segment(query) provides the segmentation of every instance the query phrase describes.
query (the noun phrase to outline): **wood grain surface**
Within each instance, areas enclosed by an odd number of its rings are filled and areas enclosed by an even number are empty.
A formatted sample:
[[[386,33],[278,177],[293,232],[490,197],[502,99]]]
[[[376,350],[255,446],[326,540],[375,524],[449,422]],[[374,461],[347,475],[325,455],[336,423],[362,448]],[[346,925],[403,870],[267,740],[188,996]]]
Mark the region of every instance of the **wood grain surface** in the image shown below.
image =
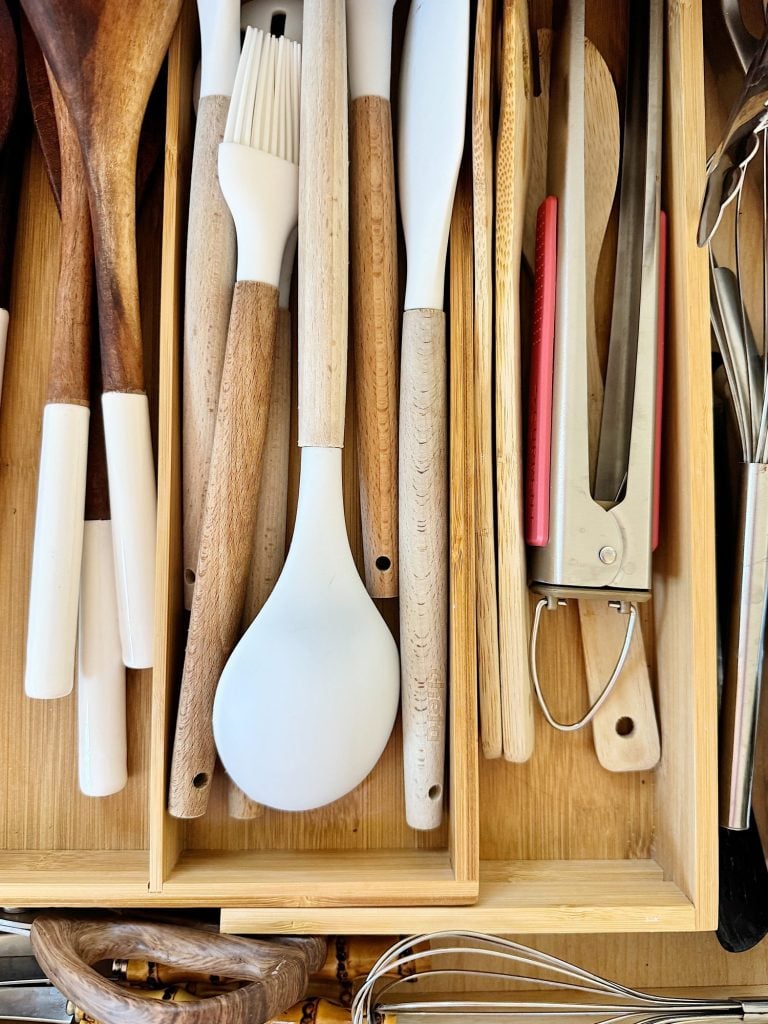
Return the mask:
[[[398,501],[398,377],[399,299],[397,285],[397,243],[394,162],[390,102],[380,96],[364,96],[351,101],[349,118],[350,156],[350,271],[351,333],[355,351],[360,490],[366,585],[374,598],[391,598],[398,595],[397,517]]]
[[[93,246],[87,186],[79,142],[62,97],[54,78],[50,75],[50,88],[54,106],[61,164],[61,209],[62,227],[60,239],[61,251],[54,317],[47,399],[49,403],[89,405],[89,366],[93,305]]]
[[[186,605],[190,609],[198,557],[206,486],[209,472],[221,378],[235,277],[236,243],[234,221],[218,183],[218,147],[223,138],[230,99],[224,96],[203,96],[198,107],[189,202],[189,218],[187,240],[182,395],[183,399],[184,583]]]
[[[170,813],[180,817],[195,817],[205,813],[216,757],[211,721],[213,701],[220,674],[238,638],[250,564],[274,362],[274,351],[277,328],[278,289],[264,283],[240,281],[235,286],[202,526],[200,550],[184,667],[172,760],[169,799]]]
[[[448,530],[446,317],[441,310],[415,309],[404,311],[401,364],[403,401],[400,410],[400,551],[403,570],[400,580],[400,641],[406,813],[410,827],[426,829],[440,825],[443,804],[448,665]]]
[[[95,1019],[114,1024],[140,1019],[150,1022],[165,1021],[168,1012],[161,1002],[148,1001],[96,972],[91,965],[99,960],[137,956],[185,966],[199,972],[250,982],[244,986],[202,1001],[174,1004],[174,1018],[196,1024],[213,1021],[219,1024],[235,1024],[243,1020],[267,1020],[291,1006],[306,993],[311,961],[315,963],[323,956],[325,943],[320,939],[307,939],[295,946],[252,940],[146,920],[104,919],[55,914],[38,916],[33,925],[31,939],[36,957],[49,978],[65,996]]]
[[[497,582],[493,431],[493,297],[494,147],[492,57],[496,25],[494,0],[479,0],[476,18],[472,94],[472,149],[473,171],[474,249],[475,484],[475,523],[479,702],[480,706],[480,733],[483,753],[486,758],[500,757],[503,752]]]
[[[302,239],[299,256],[299,290],[298,313],[299,349],[298,366],[299,446],[344,447],[348,327],[349,203],[328,200],[347,193],[348,157],[348,118],[341,112],[347,109],[346,25],[344,5],[336,3],[330,12],[320,0],[305,7],[303,30],[305,39],[315,39],[325,60],[303,63],[300,135],[302,142],[299,183],[299,235]],[[317,268],[323,268],[323,288],[315,286]],[[317,187],[317,181],[329,183],[326,190]]]
[[[94,238],[102,347],[103,390],[143,394],[144,380],[135,237],[135,178],[138,141],[143,115],[180,10],[181,0],[174,0],[160,7],[145,0],[127,6],[118,0],[79,0],[52,4],[39,0],[25,0],[23,6],[60,88],[80,140],[88,182]]]
[[[520,262],[523,238],[523,221],[529,176],[532,86],[527,5],[519,0],[503,0],[503,64],[496,162],[496,238],[495,261],[496,287],[495,329],[496,333],[496,382],[495,397],[499,635],[503,738],[504,759],[521,763],[531,757],[534,741],[534,717],[528,664],[529,606],[523,524],[522,347],[520,313]]]

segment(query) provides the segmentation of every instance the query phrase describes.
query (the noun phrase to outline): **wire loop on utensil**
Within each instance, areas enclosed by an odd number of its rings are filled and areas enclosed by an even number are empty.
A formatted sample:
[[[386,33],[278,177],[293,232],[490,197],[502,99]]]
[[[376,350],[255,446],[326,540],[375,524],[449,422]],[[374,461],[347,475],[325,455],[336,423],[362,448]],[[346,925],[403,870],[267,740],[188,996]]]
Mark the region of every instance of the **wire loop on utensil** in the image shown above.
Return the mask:
[[[628,656],[637,616],[637,609],[634,602],[630,602],[627,627],[621,651],[611,674],[600,694],[584,715],[573,723],[564,723],[554,718],[544,697],[539,679],[536,654],[541,615],[543,609],[553,610],[566,604],[566,600],[559,600],[555,603],[549,597],[542,597],[537,603],[534,614],[529,649],[529,664],[531,677],[537,700],[546,720],[551,727],[563,732],[575,732],[590,723],[609,697],[617,682]],[[621,602],[609,602],[610,606],[620,610]]]

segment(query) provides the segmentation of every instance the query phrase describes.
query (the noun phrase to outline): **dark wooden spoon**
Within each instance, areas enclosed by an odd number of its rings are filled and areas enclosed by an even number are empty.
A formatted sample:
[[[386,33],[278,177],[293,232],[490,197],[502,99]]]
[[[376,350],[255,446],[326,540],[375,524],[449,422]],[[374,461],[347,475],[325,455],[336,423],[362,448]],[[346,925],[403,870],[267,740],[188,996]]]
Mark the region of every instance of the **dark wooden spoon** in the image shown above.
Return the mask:
[[[16,30],[5,0],[0,0],[0,389],[1,393],[9,315],[12,255],[15,231],[20,162],[12,131],[18,103],[19,83],[19,60]]]
[[[129,5],[120,0],[22,0],[24,8],[64,98],[78,136],[86,172],[94,240],[102,355],[103,403],[123,658],[128,667],[143,668],[152,665],[154,622],[154,576],[156,517],[156,493],[147,397],[145,391],[136,258],[135,219],[135,178],[138,143],[144,112],[181,8],[181,0],[134,0]]]

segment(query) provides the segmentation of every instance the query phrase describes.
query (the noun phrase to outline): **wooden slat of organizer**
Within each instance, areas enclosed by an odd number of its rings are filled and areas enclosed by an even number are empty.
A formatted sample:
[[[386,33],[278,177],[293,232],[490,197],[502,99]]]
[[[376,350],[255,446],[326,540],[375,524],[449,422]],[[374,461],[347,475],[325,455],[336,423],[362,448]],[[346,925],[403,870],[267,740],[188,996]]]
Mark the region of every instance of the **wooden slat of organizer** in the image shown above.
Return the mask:
[[[228,817],[225,779],[217,777],[206,817],[178,822],[166,815],[167,774],[184,642],[181,545],[180,346],[187,200],[193,124],[189,97],[197,54],[195,5],[189,0],[169,55],[166,171],[142,228],[145,331],[151,351],[159,328],[159,349],[150,379],[157,423],[159,524],[156,669],[129,680],[131,778],[124,794],[90,801],[77,793],[73,699],[34,705],[22,695],[22,664],[40,422],[57,259],[58,224],[35,146],[28,155],[18,240],[9,353],[0,422],[0,817],[0,903],[225,906],[224,928],[247,931],[398,932],[450,925],[503,931],[690,930],[714,927],[716,908],[715,656],[709,354],[706,261],[694,242],[704,163],[701,25],[698,5],[669,2],[665,140],[665,206],[671,219],[662,545],[658,553],[652,617],[643,622],[662,731],[662,762],[657,772],[616,775],[599,768],[590,735],[556,736],[537,715],[535,756],[526,764],[478,760],[474,617],[473,432],[470,208],[457,205],[452,236],[451,433],[452,448],[450,797],[444,826],[432,833],[415,833],[405,826],[399,725],[380,764],[362,786],[334,806],[303,814],[264,813],[246,822]],[[587,699],[575,607],[542,640],[542,673],[557,709],[567,715]],[[622,93],[623,7],[589,0],[587,30],[610,64]],[[362,565],[353,403],[348,403],[345,458],[346,512],[354,552]],[[551,22],[549,3],[533,4],[537,28]],[[381,602],[387,621],[397,626],[397,605]],[[291,490],[295,501],[298,459],[292,451]],[[304,737],[286,737],[286,757]]]

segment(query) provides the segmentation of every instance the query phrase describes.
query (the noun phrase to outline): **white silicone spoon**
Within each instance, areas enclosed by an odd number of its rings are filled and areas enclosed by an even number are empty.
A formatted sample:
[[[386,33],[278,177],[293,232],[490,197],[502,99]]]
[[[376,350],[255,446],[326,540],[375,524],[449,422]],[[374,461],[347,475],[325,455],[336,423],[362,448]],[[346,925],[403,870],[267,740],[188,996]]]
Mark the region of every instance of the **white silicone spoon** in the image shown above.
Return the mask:
[[[367,776],[384,750],[395,720],[399,691],[398,653],[393,638],[367,594],[350,552],[343,510],[341,470],[346,385],[348,264],[348,182],[346,33],[344,0],[317,0],[305,5],[300,137],[302,146],[299,192],[299,442],[302,449],[298,509],[292,544],[282,573],[269,599],[231,656],[223,672],[214,703],[212,730],[224,768],[249,797],[263,804],[287,810],[303,810],[327,804],[347,793]],[[305,737],[286,756],[286,737]]]

